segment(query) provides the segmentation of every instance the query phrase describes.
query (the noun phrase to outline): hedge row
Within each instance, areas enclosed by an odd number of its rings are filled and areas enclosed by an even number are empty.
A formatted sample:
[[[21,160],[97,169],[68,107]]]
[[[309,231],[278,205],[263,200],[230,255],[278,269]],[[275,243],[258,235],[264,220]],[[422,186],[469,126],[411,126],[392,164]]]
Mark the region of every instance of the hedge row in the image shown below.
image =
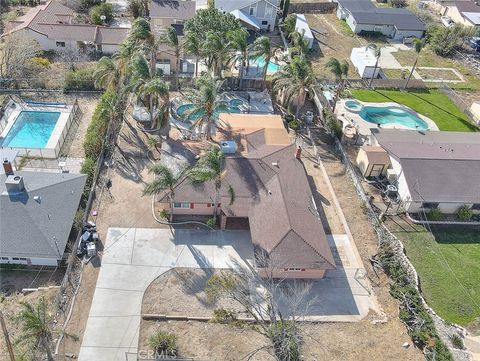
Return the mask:
[[[93,114],[92,119],[87,129],[83,145],[85,156],[85,161],[82,163],[81,174],[87,174],[87,179],[84,193],[82,198],[85,202],[88,198],[88,197],[93,181],[96,165],[102,149],[105,136],[107,131],[108,125],[112,115],[112,110],[116,102],[116,94],[112,92],[105,92],[101,97]]]
[[[400,262],[392,250],[388,246],[384,246],[379,255],[381,265],[390,278],[394,281],[390,289],[391,295],[400,301],[400,311],[399,315],[401,319],[407,326],[408,332],[413,341],[416,346],[424,351],[427,360],[446,361],[453,361],[453,358],[448,348],[440,338],[435,327],[434,322],[424,305],[418,290],[410,282],[405,268]]]
[[[74,71],[68,71],[65,75],[64,91],[73,90],[78,90],[91,91],[96,90],[95,86],[94,69],[90,68],[86,68],[84,69],[78,69]]]

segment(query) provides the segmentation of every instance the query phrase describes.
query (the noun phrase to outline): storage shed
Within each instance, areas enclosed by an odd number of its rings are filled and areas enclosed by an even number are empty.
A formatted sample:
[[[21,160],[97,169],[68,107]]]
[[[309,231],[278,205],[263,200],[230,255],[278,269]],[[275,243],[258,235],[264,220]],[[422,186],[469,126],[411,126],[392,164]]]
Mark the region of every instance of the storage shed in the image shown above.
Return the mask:
[[[361,78],[370,78],[372,77],[377,78],[381,69],[378,65],[376,70],[375,68],[376,58],[373,49],[372,49],[366,47],[354,48],[352,50],[350,59]]]
[[[313,34],[309,26],[304,14],[297,14],[296,16],[296,20],[295,31],[299,32],[299,33],[303,34],[304,38],[304,39],[308,41],[308,47],[310,50],[313,46],[314,39],[315,39]]]
[[[390,166],[390,158],[387,152],[380,146],[362,146],[359,150],[356,161],[357,165],[361,172],[364,177],[378,177],[386,174],[387,170]]]

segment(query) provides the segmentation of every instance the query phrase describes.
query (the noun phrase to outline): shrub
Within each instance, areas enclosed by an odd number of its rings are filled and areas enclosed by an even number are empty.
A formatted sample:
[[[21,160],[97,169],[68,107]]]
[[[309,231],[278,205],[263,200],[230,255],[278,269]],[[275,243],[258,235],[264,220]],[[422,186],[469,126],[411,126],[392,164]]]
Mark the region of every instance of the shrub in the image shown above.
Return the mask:
[[[209,218],[206,223],[209,226],[213,228],[216,226],[216,223],[214,218],[212,217],[213,218]]]
[[[454,348],[459,349],[464,349],[464,344],[462,339],[459,335],[454,333],[455,334],[450,335],[449,338]]]
[[[116,98],[116,94],[112,92],[105,92],[100,99],[92,117],[92,120],[87,129],[83,146],[87,158],[97,159],[101,152],[103,143],[103,142],[111,115],[112,104],[115,104]]]
[[[238,318],[236,313],[234,310],[230,310],[222,308],[219,308],[214,310],[214,316],[212,322],[216,323],[227,324],[238,321]]]
[[[177,356],[177,343],[176,336],[172,333],[167,332],[159,330],[149,337],[149,345],[153,350],[156,354],[164,357],[166,356],[170,356],[174,357]]]
[[[162,209],[159,214],[160,218],[164,219],[168,219],[169,217],[169,215],[166,209]]]
[[[297,120],[293,120],[289,122],[288,123],[289,128],[295,131],[299,129],[300,127],[300,125],[298,121]]]
[[[294,322],[290,321],[279,321],[271,324],[269,331],[269,337],[273,343],[273,347],[276,358],[280,360],[300,360],[300,353],[301,339],[297,328]]]
[[[324,114],[325,123],[327,128],[334,137],[341,138],[343,133],[343,128],[341,123],[336,116],[336,115],[326,108],[325,107],[323,112]]]
[[[82,230],[83,226],[83,221],[84,215],[85,213],[83,209],[78,209],[74,217],[73,227],[77,232]]]
[[[457,211],[457,215],[460,220],[464,221],[468,221],[472,218],[473,214],[472,211],[470,207],[466,205],[464,205],[460,207],[459,208]]]
[[[440,209],[436,207],[436,208],[429,209],[431,210],[427,213],[427,219],[433,221],[438,221],[443,219],[443,214]]]
[[[40,66],[44,68],[48,68],[50,65],[50,60],[44,57],[34,57],[30,59],[34,64]]]
[[[88,199],[91,187],[92,187],[95,169],[96,165],[96,161],[93,159],[88,157],[83,161],[80,172],[87,175],[87,178],[82,196],[82,201],[85,203]]]
[[[92,23],[96,25],[100,25],[109,24],[113,19],[113,5],[109,3],[101,3],[101,4],[94,6],[90,11],[90,15]],[[102,22],[101,16],[105,16],[105,20],[103,21]]]
[[[84,69],[79,69],[75,71],[68,71],[65,76],[64,90],[68,91],[69,90],[95,90],[95,83],[94,85],[95,80],[93,76],[94,70],[90,68],[86,68]]]

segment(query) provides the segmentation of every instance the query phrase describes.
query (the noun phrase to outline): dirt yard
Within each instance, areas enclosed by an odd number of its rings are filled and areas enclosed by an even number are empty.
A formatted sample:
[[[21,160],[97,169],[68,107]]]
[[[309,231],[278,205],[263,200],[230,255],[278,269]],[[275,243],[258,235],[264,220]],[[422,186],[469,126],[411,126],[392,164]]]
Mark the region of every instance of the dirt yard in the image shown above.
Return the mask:
[[[349,78],[357,78],[358,75],[350,61],[350,56],[352,48],[367,45],[365,40],[348,32],[342,25],[334,13],[328,13],[326,14],[306,14],[306,18],[309,25],[315,33],[316,38],[319,46],[315,46],[312,53],[309,54],[315,74],[321,79],[334,79],[329,70],[325,69],[325,65],[332,56],[341,61],[346,60],[350,63]]]

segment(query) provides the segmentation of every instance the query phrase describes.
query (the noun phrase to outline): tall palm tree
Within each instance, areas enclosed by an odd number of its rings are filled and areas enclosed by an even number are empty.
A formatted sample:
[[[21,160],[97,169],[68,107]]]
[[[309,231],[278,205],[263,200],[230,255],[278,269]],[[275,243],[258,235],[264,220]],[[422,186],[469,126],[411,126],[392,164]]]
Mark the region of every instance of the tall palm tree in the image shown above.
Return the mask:
[[[416,57],[412,68],[411,70],[404,86],[404,89],[406,89],[416,67],[419,57],[420,53],[424,46],[424,41],[419,39],[415,39],[413,45],[414,45],[414,49],[416,53]]]
[[[292,46],[293,44],[293,54],[299,55],[303,55],[307,53],[308,49],[308,40],[304,38],[304,34],[305,32],[303,29],[302,32],[295,31],[290,35]]]
[[[241,28],[239,29],[233,30],[227,33],[227,37],[229,42],[229,48],[233,50],[234,54],[231,60],[235,62],[240,62],[239,76],[240,80],[240,88],[242,88],[242,84],[245,68],[248,74],[249,62],[249,54],[248,37],[248,33],[245,29]]]
[[[155,174],[155,179],[145,187],[143,194],[146,195],[155,195],[165,190],[169,190],[170,212],[170,223],[173,219],[173,207],[175,194],[174,187],[184,173],[180,172],[177,176],[167,167],[159,164],[155,164],[148,170]]]
[[[140,51],[148,55],[149,60],[149,64],[152,74],[156,69],[156,56],[157,44],[149,22],[143,18],[137,18],[133,23],[131,29],[127,38],[125,42],[125,46],[133,57],[136,52]]]
[[[131,72],[131,79],[129,87],[136,95],[137,99],[141,101],[143,105],[147,107],[150,117],[151,129],[157,129],[157,123],[159,119],[161,122],[160,127],[167,129],[167,138],[168,134],[169,121],[168,117],[169,111],[169,84],[156,74],[152,72],[147,60],[143,54],[138,53],[132,61],[130,66]]]
[[[184,37],[183,47],[186,53],[191,55],[195,57],[195,75],[197,78],[198,74],[198,67],[199,59],[202,55],[202,48],[198,35],[190,31],[186,31],[188,32],[185,32]]]
[[[217,220],[217,212],[220,195],[220,191],[222,184],[222,180],[225,174],[226,173],[222,170],[223,166],[224,155],[220,148],[216,145],[213,145],[200,159],[190,170],[188,175],[192,183],[202,183],[212,181],[215,183],[215,196],[213,201],[214,205],[214,219]]]
[[[33,348],[38,347],[46,353],[47,359],[49,361],[54,361],[54,359],[51,348],[54,334],[63,334],[66,338],[78,339],[76,336],[63,332],[52,329],[51,325],[53,321],[53,316],[49,313],[47,300],[42,296],[36,304],[32,304],[27,302],[22,301],[20,302],[21,308],[20,312],[16,315],[16,319],[21,326],[21,333],[15,343],[28,345]]]
[[[173,48],[176,64],[175,80],[177,89],[180,89],[179,82],[180,62],[181,48],[181,44],[178,37],[177,33],[174,27],[170,26],[167,31],[165,35],[161,41],[162,42]]]
[[[374,77],[375,78],[378,66],[379,61],[381,54],[381,47],[380,47],[373,43],[371,43],[366,46],[366,50],[372,50],[375,58],[376,58],[376,60],[373,73],[370,79],[368,87],[370,87],[371,88]]]
[[[218,95],[223,82],[211,74],[206,74],[197,79],[197,88],[199,89],[194,90],[190,98],[193,105],[185,114],[187,117],[193,114],[200,114],[201,116],[193,123],[192,128],[205,129],[207,139],[211,141],[211,125],[213,120],[213,116],[219,105],[218,99]]]
[[[274,79],[273,88],[274,92],[280,95],[284,103],[295,106],[295,116],[298,118],[301,108],[304,104],[307,92],[312,91],[315,83],[315,77],[310,62],[303,56],[297,56],[299,57],[294,57],[290,63],[284,66]]]
[[[339,81],[339,85],[335,94],[334,105],[332,111],[336,110],[335,109],[338,98],[342,92],[344,87],[344,81],[343,77],[348,75],[349,67],[348,62],[344,60],[341,62],[335,58],[330,58],[330,60],[326,63],[325,67],[329,70],[334,74],[337,81]]]
[[[225,35],[218,32],[211,31],[207,33],[205,41],[203,45],[206,54],[208,58],[207,65],[209,65],[209,69],[214,71],[214,73],[217,77],[221,78],[224,65],[227,59],[230,52],[229,44],[227,39]]]
[[[98,62],[94,73],[95,85],[98,88],[102,88],[107,90],[118,91],[121,85],[121,80],[122,76],[119,68],[117,63],[112,58],[104,56]]]
[[[263,57],[265,61],[263,72],[263,79],[266,83],[267,70],[271,60],[275,53],[279,48],[279,46],[272,44],[270,40],[267,36],[261,36],[255,40],[251,47],[253,57]]]

